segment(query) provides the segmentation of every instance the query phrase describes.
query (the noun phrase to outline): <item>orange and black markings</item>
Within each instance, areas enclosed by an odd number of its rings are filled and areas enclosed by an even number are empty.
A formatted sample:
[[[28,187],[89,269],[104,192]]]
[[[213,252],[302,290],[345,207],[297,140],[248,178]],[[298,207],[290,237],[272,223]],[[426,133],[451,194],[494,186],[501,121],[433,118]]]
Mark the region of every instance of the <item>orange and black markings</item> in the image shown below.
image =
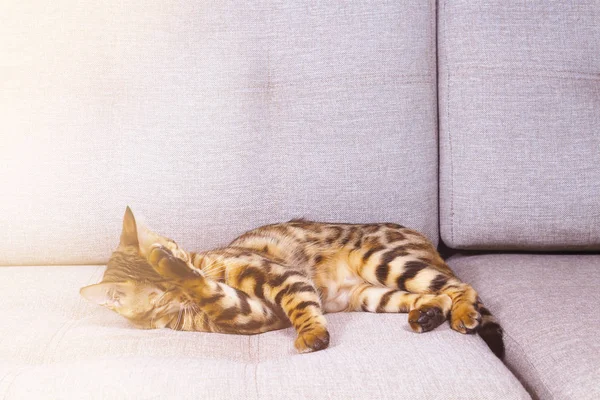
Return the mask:
[[[126,213],[121,243],[108,265],[107,272],[116,281],[120,269],[126,269],[131,276],[132,263],[142,270],[143,261],[130,259],[136,253],[130,246],[138,246],[138,252],[146,261],[145,284],[160,286],[153,295],[153,307],[143,315],[152,321],[143,323],[143,316],[137,315],[135,321],[139,326],[244,334],[254,334],[291,326],[298,332],[295,347],[301,353],[325,349],[329,344],[330,338],[324,313],[344,311],[361,311],[377,313],[408,313],[408,322],[413,331],[420,333],[434,329],[448,319],[451,327],[462,334],[479,332],[498,357],[503,355],[502,330],[492,315],[483,305],[474,289],[457,278],[426,237],[415,231],[396,224],[344,224],[322,223],[300,220],[264,226],[243,234],[226,247],[199,253],[188,252],[166,237],[144,235],[144,241],[128,237],[136,221],[126,221],[134,216]],[[133,320],[132,312],[115,310]],[[129,256],[129,265],[123,265]]]

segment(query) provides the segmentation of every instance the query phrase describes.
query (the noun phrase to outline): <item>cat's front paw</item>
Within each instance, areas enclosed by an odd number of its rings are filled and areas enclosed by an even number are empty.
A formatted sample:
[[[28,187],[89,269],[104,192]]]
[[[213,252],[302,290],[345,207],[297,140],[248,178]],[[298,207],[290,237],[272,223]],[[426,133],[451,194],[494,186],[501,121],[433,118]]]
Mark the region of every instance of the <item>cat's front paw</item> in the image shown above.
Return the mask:
[[[475,305],[467,302],[463,302],[453,305],[451,312],[450,324],[452,329],[464,334],[474,333],[481,323],[481,314],[476,310]]]
[[[305,353],[317,351],[325,349],[329,346],[330,336],[328,331],[324,327],[319,329],[315,329],[299,334],[295,342],[295,347],[299,353]]]
[[[185,261],[173,255],[172,251],[160,244],[156,244],[151,247],[147,259],[150,264],[156,272],[162,276],[174,279],[191,278],[197,277],[193,270],[189,267]]]

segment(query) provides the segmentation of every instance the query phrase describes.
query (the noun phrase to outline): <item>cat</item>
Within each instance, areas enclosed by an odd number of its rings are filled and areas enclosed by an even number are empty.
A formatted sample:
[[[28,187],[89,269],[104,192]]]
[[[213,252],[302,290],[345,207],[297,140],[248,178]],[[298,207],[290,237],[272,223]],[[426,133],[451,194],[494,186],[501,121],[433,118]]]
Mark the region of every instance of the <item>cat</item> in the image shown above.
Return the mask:
[[[419,333],[430,331],[449,319],[451,328],[464,334],[477,332],[500,359],[504,356],[503,330],[480,300],[477,293],[470,285],[459,280],[426,237],[416,231],[391,223],[360,224],[322,223],[298,219],[287,222],[263,226],[243,234],[226,247],[199,253],[185,251],[175,242],[137,224],[131,209],[127,206],[119,245],[110,257],[102,282],[82,288],[80,294],[91,301],[115,311],[140,328],[169,328],[177,330],[249,334],[254,334],[293,326],[297,333],[295,348],[301,353],[316,351],[328,347],[330,338],[324,314],[345,311],[408,313],[408,322],[412,330]]]

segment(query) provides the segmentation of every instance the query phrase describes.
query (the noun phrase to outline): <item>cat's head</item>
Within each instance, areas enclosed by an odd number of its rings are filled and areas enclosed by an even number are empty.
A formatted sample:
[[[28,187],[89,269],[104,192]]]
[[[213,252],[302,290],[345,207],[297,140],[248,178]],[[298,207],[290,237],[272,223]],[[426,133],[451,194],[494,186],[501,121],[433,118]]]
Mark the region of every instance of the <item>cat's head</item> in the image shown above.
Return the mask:
[[[145,259],[151,246],[157,243],[165,245],[174,245],[173,241],[157,234],[148,229],[137,224],[131,209],[127,207],[124,217],[120,243],[109,259],[102,282],[81,288],[80,292],[83,297],[92,302],[107,307],[131,321],[135,326],[148,329],[165,327],[178,316],[182,308],[184,296],[179,287],[167,279],[159,275]]]

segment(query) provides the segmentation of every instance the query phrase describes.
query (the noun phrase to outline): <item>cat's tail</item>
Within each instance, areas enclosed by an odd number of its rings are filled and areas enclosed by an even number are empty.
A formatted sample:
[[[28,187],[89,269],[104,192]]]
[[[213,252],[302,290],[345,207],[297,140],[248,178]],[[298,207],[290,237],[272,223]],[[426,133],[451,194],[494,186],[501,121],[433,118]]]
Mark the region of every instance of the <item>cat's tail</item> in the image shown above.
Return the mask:
[[[503,359],[505,352],[503,337],[503,330],[497,320],[483,304],[480,299],[478,299],[477,308],[482,317],[481,322],[477,330],[477,334],[481,337],[491,350],[498,358]]]

